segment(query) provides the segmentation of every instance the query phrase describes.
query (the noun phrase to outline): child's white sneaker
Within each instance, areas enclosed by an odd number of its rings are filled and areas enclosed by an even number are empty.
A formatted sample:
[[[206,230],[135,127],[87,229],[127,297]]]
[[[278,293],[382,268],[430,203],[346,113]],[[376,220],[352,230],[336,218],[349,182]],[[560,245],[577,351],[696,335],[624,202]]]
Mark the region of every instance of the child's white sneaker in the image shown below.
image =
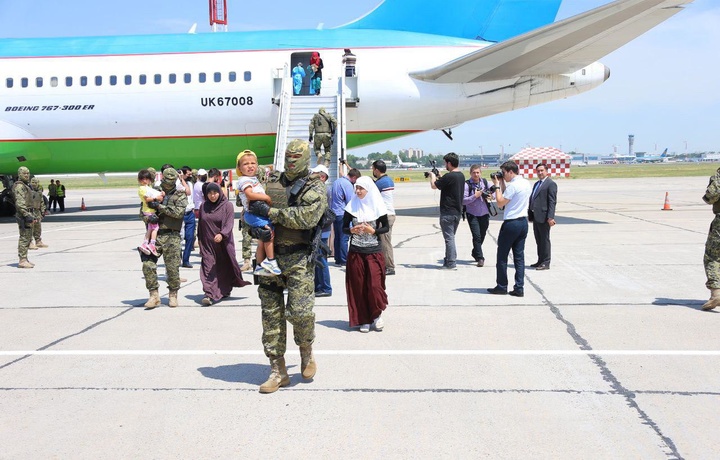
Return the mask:
[[[282,272],[278,265],[276,260],[274,259],[271,260],[266,258],[266,259],[262,261],[260,265],[266,270],[274,275],[278,275],[282,274]]]

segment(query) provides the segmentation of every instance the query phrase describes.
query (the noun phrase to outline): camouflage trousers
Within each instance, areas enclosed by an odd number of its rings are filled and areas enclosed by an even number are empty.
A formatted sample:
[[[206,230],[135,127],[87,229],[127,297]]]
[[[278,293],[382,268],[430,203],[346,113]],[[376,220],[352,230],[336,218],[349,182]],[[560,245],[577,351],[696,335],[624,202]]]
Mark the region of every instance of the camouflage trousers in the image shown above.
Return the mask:
[[[716,215],[711,224],[705,247],[704,259],[703,261],[707,279],[706,286],[709,289],[716,289],[720,288],[720,216]]]
[[[305,251],[284,255],[276,254],[277,262],[283,273],[279,276],[261,276],[258,292],[261,303],[263,333],[262,340],[265,354],[269,357],[280,357],[285,355],[287,342],[287,320],[293,327],[294,341],[297,346],[311,345],[315,340],[314,287],[314,259]],[[288,291],[287,305],[285,304],[283,291],[286,287]]]
[[[250,228],[243,220],[241,225],[242,241],[242,258],[245,260],[252,260],[252,255],[251,248],[252,238],[249,233]]]
[[[168,233],[158,233],[156,241],[156,248],[158,253],[163,259],[165,264],[167,285],[170,290],[179,290],[180,286],[180,280],[179,269],[182,259],[181,239],[180,232],[173,231]],[[159,284],[157,274],[157,258],[153,256],[146,256],[144,255],[140,257],[143,261],[143,265],[142,269],[144,274],[146,287],[149,291],[159,289]]]
[[[37,212],[34,216],[36,220],[36,222],[33,226],[32,230],[33,236],[33,238],[36,243],[41,241],[42,240],[41,235],[42,237],[42,227],[41,225],[42,217],[41,213]]]
[[[317,157],[317,165],[322,164],[329,168],[331,158],[332,136],[328,133],[317,133],[314,137],[314,150]],[[321,145],[324,149],[324,153],[321,153]]]
[[[19,259],[26,259],[28,254],[28,248],[32,240],[33,236],[33,228],[25,228],[25,223],[23,219],[17,218],[16,219],[19,228],[18,255]]]

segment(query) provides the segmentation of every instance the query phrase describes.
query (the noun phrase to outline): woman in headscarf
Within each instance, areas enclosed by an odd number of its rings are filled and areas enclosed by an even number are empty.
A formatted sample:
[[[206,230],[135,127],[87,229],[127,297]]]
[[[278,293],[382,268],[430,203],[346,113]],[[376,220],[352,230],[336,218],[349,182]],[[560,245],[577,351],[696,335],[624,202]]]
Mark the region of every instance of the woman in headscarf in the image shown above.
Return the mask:
[[[360,332],[369,333],[371,326],[379,332],[384,328],[384,322],[381,316],[388,303],[385,284],[385,264],[378,235],[389,232],[387,210],[378,189],[370,177],[362,176],[355,182],[355,194],[345,208],[343,220],[343,232],[350,235],[346,274],[346,287],[350,327],[360,326]]]
[[[320,95],[322,76],[322,70],[324,66],[323,62],[320,56],[319,52],[313,52],[309,64],[309,69],[311,70],[310,87],[310,94]]]
[[[200,245],[201,264],[200,277],[205,295],[202,301],[203,305],[208,306],[230,295],[233,287],[240,287],[251,284],[243,280],[241,271],[235,255],[235,245],[233,236],[234,218],[234,208],[224,195],[218,183],[207,183],[204,193],[205,200],[200,209],[200,216],[198,234]]]

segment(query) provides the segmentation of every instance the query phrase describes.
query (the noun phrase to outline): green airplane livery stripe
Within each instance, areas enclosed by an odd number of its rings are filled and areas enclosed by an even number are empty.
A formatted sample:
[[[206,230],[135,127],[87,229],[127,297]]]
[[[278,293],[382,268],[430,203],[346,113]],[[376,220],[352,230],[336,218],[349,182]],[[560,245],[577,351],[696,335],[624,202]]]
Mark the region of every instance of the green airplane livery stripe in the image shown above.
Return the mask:
[[[260,164],[272,164],[276,137],[273,133],[264,135],[168,138],[47,140],[0,142],[0,174],[16,174],[18,166],[26,166],[35,174],[89,173],[135,171],[152,166],[158,168],[161,164],[170,163],[177,166],[232,168],[238,152],[249,149],[257,153]],[[414,133],[409,131],[357,133],[348,134],[347,141],[348,149]]]

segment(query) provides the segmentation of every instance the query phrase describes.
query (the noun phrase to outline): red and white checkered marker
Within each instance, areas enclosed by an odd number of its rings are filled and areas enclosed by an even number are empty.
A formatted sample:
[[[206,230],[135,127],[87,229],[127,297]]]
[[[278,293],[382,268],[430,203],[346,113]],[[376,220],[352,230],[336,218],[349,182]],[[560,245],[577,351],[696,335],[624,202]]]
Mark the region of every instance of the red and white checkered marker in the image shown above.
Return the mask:
[[[572,157],[556,148],[550,147],[530,147],[521,150],[510,158],[513,161],[518,165],[520,174],[526,178],[531,179],[535,178],[535,174],[534,170],[536,165],[541,162],[547,164],[548,175],[551,177],[570,177],[570,165]]]

